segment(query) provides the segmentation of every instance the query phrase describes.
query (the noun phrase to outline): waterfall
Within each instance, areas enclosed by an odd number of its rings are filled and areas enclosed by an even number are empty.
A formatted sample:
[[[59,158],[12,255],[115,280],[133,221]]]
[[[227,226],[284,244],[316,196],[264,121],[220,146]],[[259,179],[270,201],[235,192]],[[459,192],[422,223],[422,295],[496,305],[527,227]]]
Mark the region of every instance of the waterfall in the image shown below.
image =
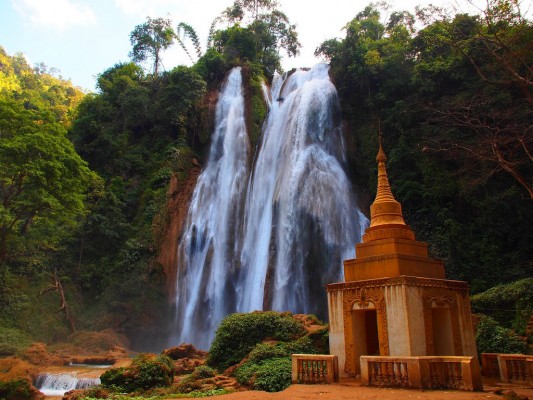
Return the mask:
[[[176,299],[177,317],[177,334],[180,341],[192,343],[201,348],[207,348],[219,323],[223,317],[234,310],[234,277],[239,269],[235,261],[239,253],[240,245],[243,201],[249,169],[250,145],[245,126],[241,68],[234,68],[229,75],[219,97],[216,110],[215,123],[207,166],[199,177],[190,205],[178,251],[178,263]]]
[[[200,176],[191,203],[183,234],[179,245],[176,307],[177,311],[177,342],[190,342],[201,348],[208,347],[222,318],[232,312],[249,312],[255,310],[271,310],[318,314],[322,318],[326,317],[325,284],[342,280],[342,260],[354,257],[354,244],[360,241],[362,228],[368,222],[357,208],[350,184],[345,172],[345,151],[341,129],[340,106],[335,87],[329,79],[327,65],[319,64],[307,71],[299,70],[290,75],[275,76],[270,93],[264,90],[269,110],[253,165],[248,165],[250,147],[245,129],[240,68],[232,70],[220,94],[209,158],[205,169]]]
[[[245,226],[241,259],[242,269],[237,286],[239,290],[238,311],[244,312],[263,309],[321,314],[325,317],[326,302],[324,284],[342,280],[342,259],[354,256],[354,243],[360,240],[356,206],[349,182],[343,169],[345,153],[340,126],[340,108],[336,90],[328,78],[328,65],[320,64],[308,71],[297,71],[289,77],[277,77],[273,83],[272,94],[273,102],[264,130],[263,139],[250,182],[246,205]]]
[[[98,378],[79,378],[74,374],[68,374],[64,373],[60,374],[55,374],[45,373],[43,374],[38,374],[35,379],[34,386],[47,396],[63,396],[68,391],[75,389],[84,389],[99,385],[101,380]]]

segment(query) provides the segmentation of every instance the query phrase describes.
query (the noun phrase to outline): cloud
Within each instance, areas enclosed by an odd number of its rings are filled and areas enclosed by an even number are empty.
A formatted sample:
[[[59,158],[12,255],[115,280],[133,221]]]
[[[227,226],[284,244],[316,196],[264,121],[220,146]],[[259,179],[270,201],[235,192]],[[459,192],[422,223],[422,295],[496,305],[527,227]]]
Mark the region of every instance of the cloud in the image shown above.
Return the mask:
[[[158,16],[166,14],[169,10],[178,6],[178,2],[175,0],[153,0],[149,1],[143,0],[115,0],[116,7],[126,14],[141,17],[151,16],[152,17]]]
[[[13,7],[21,16],[32,24],[44,27],[50,27],[62,31],[74,26],[88,26],[96,23],[96,18],[94,13],[91,8],[86,5],[77,4],[69,0],[12,0]]]

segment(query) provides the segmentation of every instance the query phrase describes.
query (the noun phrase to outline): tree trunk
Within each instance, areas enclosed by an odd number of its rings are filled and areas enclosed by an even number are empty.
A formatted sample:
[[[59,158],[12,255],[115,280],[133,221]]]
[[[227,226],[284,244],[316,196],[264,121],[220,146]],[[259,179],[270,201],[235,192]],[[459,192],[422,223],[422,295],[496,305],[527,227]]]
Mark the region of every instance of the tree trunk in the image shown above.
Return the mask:
[[[40,292],[41,295],[51,291],[57,291],[60,297],[60,308],[56,312],[62,311],[69,325],[71,332],[76,332],[75,324],[70,314],[65,296],[64,290],[62,285],[58,277],[57,268],[54,272],[54,284],[45,289]]]

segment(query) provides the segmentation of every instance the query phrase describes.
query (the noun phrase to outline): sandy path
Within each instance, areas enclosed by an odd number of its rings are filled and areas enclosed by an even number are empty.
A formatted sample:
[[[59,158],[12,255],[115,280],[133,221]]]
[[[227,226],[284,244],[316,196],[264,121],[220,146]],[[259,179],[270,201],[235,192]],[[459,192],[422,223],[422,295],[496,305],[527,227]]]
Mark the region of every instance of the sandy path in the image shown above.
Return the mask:
[[[502,396],[489,392],[446,391],[448,390],[432,391],[413,390],[384,388],[373,388],[361,386],[359,383],[351,382],[331,385],[293,385],[284,391],[276,393],[271,393],[255,391],[239,392],[218,396],[221,400],[282,400],[286,399],[295,400],[390,400],[396,399],[431,400],[473,400],[502,399]],[[512,388],[518,393],[533,399],[533,389],[528,389],[524,388],[520,389]]]
[[[359,382],[347,381],[338,384],[326,385],[293,385],[281,392],[271,393],[260,391],[247,391],[237,392],[225,395],[216,396],[208,399],[233,400],[398,400],[481,400],[503,400],[502,396],[490,392],[491,386],[485,386],[485,392],[450,391],[446,390],[416,390],[385,388],[374,388],[362,386]],[[533,400],[533,387],[528,387],[512,385],[503,385],[506,390],[512,389],[518,394]],[[61,400],[61,397],[47,397],[46,400]]]

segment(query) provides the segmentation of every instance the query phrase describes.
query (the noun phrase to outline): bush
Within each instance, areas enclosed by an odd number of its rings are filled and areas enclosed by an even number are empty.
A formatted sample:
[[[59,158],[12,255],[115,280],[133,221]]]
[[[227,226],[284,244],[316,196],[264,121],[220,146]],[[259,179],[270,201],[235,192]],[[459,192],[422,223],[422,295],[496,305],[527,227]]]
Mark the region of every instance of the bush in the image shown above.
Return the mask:
[[[290,357],[279,357],[266,359],[256,363],[249,361],[237,369],[235,375],[237,380],[240,384],[250,386],[256,390],[262,390],[270,392],[275,392],[283,390],[291,384],[291,371],[292,365]]]
[[[15,379],[10,381],[0,382],[0,399],[5,400],[31,400],[44,399],[44,395],[31,385],[30,382],[25,379]]]
[[[259,390],[263,390],[269,392],[275,392],[283,390],[290,386],[292,377],[291,376],[292,363],[290,358],[274,358],[263,361],[257,371],[253,388]]]
[[[526,343],[519,337],[510,330],[500,326],[493,318],[483,315],[479,315],[480,319],[477,326],[476,335],[476,342],[478,353],[505,353],[509,354],[518,353],[524,353],[526,349]]]
[[[322,331],[318,331],[309,334],[293,342],[287,343],[285,346],[287,350],[288,354],[328,354],[328,346],[324,342],[324,335]],[[326,342],[328,339],[327,332],[325,338]]]
[[[14,355],[21,351],[29,345],[31,341],[28,336],[19,330],[14,328],[8,328],[0,327],[0,356],[10,355]]]
[[[258,343],[254,348],[248,355],[248,361],[255,363],[257,363],[263,360],[271,358],[284,357],[289,356],[290,352],[284,344],[277,345],[265,343]]]
[[[507,284],[502,284],[494,287],[484,292],[472,296],[472,305],[475,311],[481,313],[489,315],[504,327],[513,329],[521,334],[525,334],[525,329],[530,318],[533,312],[533,278],[526,278]]]
[[[210,378],[215,376],[215,370],[205,365],[201,365],[201,366],[196,367],[192,374],[191,374],[196,380]]]
[[[102,386],[106,388],[118,391],[126,391],[126,387],[130,386],[130,379],[128,374],[126,373],[127,369],[123,367],[117,368],[112,368],[106,371],[102,374],[100,378]]]
[[[148,354],[139,354],[132,362],[131,366],[124,368],[114,368],[107,371],[100,377],[102,386],[116,391],[131,392],[140,389],[145,390],[157,387],[170,386],[173,380],[173,362],[168,356],[160,356],[156,357]]]
[[[211,346],[207,360],[207,364],[221,371],[239,362],[259,343],[265,339],[269,338],[281,341],[289,341],[297,339],[306,333],[305,329],[299,322],[292,318],[292,314],[267,311],[269,312],[257,312],[246,314],[231,314],[222,321],[215,335],[215,338]]]

